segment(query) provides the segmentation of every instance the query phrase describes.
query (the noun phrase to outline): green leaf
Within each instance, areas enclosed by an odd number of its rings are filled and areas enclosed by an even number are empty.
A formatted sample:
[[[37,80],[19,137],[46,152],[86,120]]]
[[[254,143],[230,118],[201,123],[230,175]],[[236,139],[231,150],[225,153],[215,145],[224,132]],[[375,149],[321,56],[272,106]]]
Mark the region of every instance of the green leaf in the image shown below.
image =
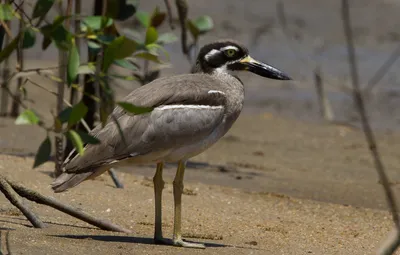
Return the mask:
[[[76,131],[72,130],[68,130],[67,134],[66,135],[68,139],[70,139],[76,150],[79,154],[79,155],[83,155],[84,151],[83,142],[80,136]]]
[[[47,48],[50,44],[51,43],[50,39],[55,42],[57,47],[60,49],[65,50],[69,50],[71,46],[72,40],[72,35],[70,32],[66,30],[62,23],[65,17],[57,17],[54,22],[53,24],[49,24],[42,27],[40,29],[44,37],[44,40],[42,46],[43,49]]]
[[[25,49],[30,48],[34,46],[36,40],[36,36],[35,31],[31,28],[29,27],[25,29],[23,37],[23,43],[22,47]]]
[[[213,22],[212,18],[208,16],[201,16],[192,21],[194,22],[193,23],[197,28],[199,30],[201,34],[209,31],[212,30],[214,25]]]
[[[163,63],[158,59],[160,58],[156,55],[152,54],[148,52],[142,52],[134,55],[135,58],[139,58],[151,61],[157,63]]]
[[[58,118],[61,122],[62,123],[64,123],[68,121],[70,117],[72,111],[72,107],[68,107],[66,108],[62,111],[59,113]]]
[[[33,11],[32,18],[43,17],[46,15],[51,8],[52,6],[55,1],[53,0],[38,0],[36,3],[36,4]]]
[[[91,30],[96,31],[101,30],[112,25],[113,23],[113,19],[108,17],[100,16],[90,16],[83,19],[81,25],[81,31],[85,32],[88,31],[88,27]]]
[[[157,41],[158,37],[158,33],[156,29],[153,27],[151,26],[147,28],[146,35],[145,43],[146,45],[151,44]]]
[[[117,60],[113,60],[115,61],[112,63],[116,65],[124,68],[127,69],[134,71],[137,71],[138,70],[137,66],[134,65],[129,61],[125,59],[121,59]]]
[[[78,69],[78,74],[95,74],[95,66],[92,64],[88,64],[86,65],[80,65]]]
[[[100,144],[100,140],[99,140],[95,137],[90,135],[90,134],[77,130],[79,131],[75,131],[78,133],[82,140],[84,144]]]
[[[64,50],[68,50],[71,47],[72,37],[71,33],[65,29],[63,25],[59,25],[52,31],[51,36],[51,37],[56,44],[56,46],[60,49]]]
[[[98,43],[92,41],[88,41],[87,43],[89,48],[94,49],[101,49],[102,46]]]
[[[111,0],[109,2],[108,0],[107,11],[107,16],[109,16],[109,12],[108,11],[111,3],[112,5],[116,1],[118,5],[118,11],[119,12],[114,11],[114,16],[110,16],[118,20],[123,21],[131,17],[134,15],[137,9],[136,4],[129,0]],[[117,9],[117,8],[113,8],[116,9]]]
[[[196,25],[191,20],[187,20],[187,26],[192,35],[195,40],[196,42],[198,38],[198,37],[200,34],[200,32]]]
[[[119,79],[127,81],[132,81],[137,79],[133,76],[126,76],[115,74],[110,74],[109,76],[113,78]]]
[[[96,42],[91,41],[87,41],[88,49],[90,54],[95,55],[97,55],[100,51],[102,48],[101,44],[100,44]]]
[[[174,42],[178,40],[178,37],[172,33],[163,33],[165,34],[161,34],[158,38],[157,43],[162,44],[168,44]]]
[[[142,11],[138,11],[135,15],[138,20],[144,27],[148,27],[150,24],[150,17],[148,13]]]
[[[43,36],[45,37],[43,37],[42,46],[42,50],[46,50],[51,43],[52,41],[50,37]]]
[[[0,4],[0,20],[7,21],[11,20],[13,17],[13,10],[11,5],[9,4]]]
[[[39,123],[39,118],[36,114],[36,113],[31,110],[27,109],[20,114],[15,121],[15,124],[18,125],[34,125]]]
[[[157,6],[154,11],[151,17],[150,24],[150,26],[157,27],[161,25],[165,19],[166,17],[166,13],[164,12],[160,12],[158,6]]]
[[[49,137],[47,136],[46,138],[41,144],[35,156],[35,160],[34,163],[33,168],[35,168],[48,161],[51,153],[51,142]]]
[[[122,59],[132,55],[135,52],[138,45],[135,41],[129,39],[124,36],[120,36],[108,45],[104,52],[103,65],[103,72],[106,72],[115,59]]]
[[[80,57],[78,51],[78,50],[75,44],[73,44],[71,49],[70,50],[68,60],[67,77],[67,81],[69,85],[70,85],[75,81],[78,74],[80,62]]]
[[[79,122],[86,114],[88,110],[87,106],[86,106],[82,101],[77,104],[73,106],[68,120],[68,126],[71,126]]]
[[[137,115],[147,113],[152,111],[154,109],[151,107],[142,107],[136,106],[130,103],[126,102],[118,102],[117,104],[126,111]]]
[[[13,51],[18,45],[19,41],[21,37],[20,34],[19,34],[0,52],[0,63],[10,56]]]

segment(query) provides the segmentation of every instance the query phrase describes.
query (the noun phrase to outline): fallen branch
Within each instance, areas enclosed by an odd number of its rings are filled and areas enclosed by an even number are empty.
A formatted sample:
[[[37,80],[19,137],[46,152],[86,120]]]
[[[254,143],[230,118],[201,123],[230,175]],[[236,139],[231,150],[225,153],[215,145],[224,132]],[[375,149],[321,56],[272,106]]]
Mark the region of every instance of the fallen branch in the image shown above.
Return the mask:
[[[13,201],[15,201],[15,197],[19,198],[15,192],[19,194],[18,195],[36,203],[46,205],[72,216],[99,228],[105,230],[128,233],[130,233],[130,230],[124,228],[114,224],[106,220],[98,219],[88,214],[70,206],[62,203],[51,197],[44,196],[37,192],[29,189],[19,184],[13,182],[1,176],[0,177],[0,189],[12,203],[20,209],[32,224],[35,227],[39,228],[43,228],[45,224],[42,225],[34,223],[32,216],[29,214],[32,214],[29,209],[17,206]],[[6,195],[9,194],[9,190],[13,190],[14,194],[11,199]],[[5,193],[3,187],[6,187],[6,192]],[[29,217],[25,214],[28,213]]]
[[[368,146],[375,164],[375,168],[379,176],[380,182],[382,183],[385,193],[386,199],[392,214],[392,217],[396,227],[396,238],[392,238],[392,245],[386,246],[391,249],[382,250],[380,254],[392,254],[397,248],[400,242],[398,233],[400,229],[399,221],[398,208],[386,174],[384,166],[381,159],[374,134],[370,126],[368,117],[361,91],[359,82],[359,78],[355,54],[351,24],[348,0],[342,0],[342,16],[345,35],[346,37],[348,53],[348,58],[353,88],[353,98],[360,115],[363,129]]]
[[[169,20],[169,23],[170,27],[172,30],[176,28],[174,26],[173,23],[173,19],[171,5],[169,0],[164,0],[166,7]]]
[[[45,226],[43,222],[27,207],[25,206],[23,202],[15,191],[4,177],[0,176],[0,190],[11,203],[21,211],[24,215],[32,224],[35,228],[44,228]]]

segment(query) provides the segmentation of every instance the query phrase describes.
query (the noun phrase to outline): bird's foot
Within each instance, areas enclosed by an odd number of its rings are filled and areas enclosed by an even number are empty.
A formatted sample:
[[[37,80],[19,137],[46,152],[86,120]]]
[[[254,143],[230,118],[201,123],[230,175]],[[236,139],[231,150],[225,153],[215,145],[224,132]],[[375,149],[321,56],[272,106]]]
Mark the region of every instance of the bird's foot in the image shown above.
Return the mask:
[[[204,244],[191,242],[184,241],[182,238],[180,238],[173,240],[167,238],[163,238],[162,236],[158,237],[154,237],[154,242],[155,244],[168,245],[181,247],[188,248],[193,248],[204,249],[206,248]]]
[[[173,245],[176,246],[188,248],[206,249],[204,248],[206,248],[204,244],[191,242],[184,241],[183,239],[179,238],[174,240],[173,241]]]

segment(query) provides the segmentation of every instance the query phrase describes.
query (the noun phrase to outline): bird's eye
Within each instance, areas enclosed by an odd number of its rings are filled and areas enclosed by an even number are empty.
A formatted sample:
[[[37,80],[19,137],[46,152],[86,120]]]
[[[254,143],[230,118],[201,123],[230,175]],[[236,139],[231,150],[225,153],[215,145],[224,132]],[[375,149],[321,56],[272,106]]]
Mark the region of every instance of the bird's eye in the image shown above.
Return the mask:
[[[224,52],[226,56],[231,58],[231,57],[235,56],[236,52],[234,49],[228,49],[224,51]]]

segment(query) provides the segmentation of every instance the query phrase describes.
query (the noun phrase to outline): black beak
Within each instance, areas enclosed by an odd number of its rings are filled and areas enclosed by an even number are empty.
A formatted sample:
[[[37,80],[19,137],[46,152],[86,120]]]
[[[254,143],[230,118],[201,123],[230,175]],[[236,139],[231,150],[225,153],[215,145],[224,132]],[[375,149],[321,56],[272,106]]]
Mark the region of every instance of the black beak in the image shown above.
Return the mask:
[[[249,56],[246,57],[238,62],[231,64],[230,67],[234,70],[244,70],[252,72],[258,75],[272,79],[281,80],[291,80],[291,78],[283,72],[271,66],[253,59]]]

